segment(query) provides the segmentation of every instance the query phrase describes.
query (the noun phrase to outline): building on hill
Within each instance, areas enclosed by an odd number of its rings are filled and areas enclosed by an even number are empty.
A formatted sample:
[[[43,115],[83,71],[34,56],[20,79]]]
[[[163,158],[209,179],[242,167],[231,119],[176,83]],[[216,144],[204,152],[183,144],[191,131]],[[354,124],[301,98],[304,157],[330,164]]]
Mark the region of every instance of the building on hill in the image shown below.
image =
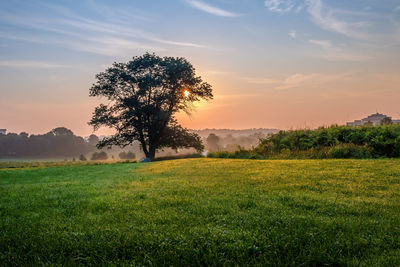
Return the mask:
[[[360,120],[356,120],[352,122],[347,122],[346,125],[349,126],[360,126],[365,124],[370,123],[375,126],[376,125],[380,125],[385,119],[388,120],[392,121],[392,123],[399,124],[400,122],[400,120],[392,120],[392,118],[383,114],[377,113],[369,116]]]
[[[7,131],[6,129],[0,129],[0,134],[4,134],[5,135]]]

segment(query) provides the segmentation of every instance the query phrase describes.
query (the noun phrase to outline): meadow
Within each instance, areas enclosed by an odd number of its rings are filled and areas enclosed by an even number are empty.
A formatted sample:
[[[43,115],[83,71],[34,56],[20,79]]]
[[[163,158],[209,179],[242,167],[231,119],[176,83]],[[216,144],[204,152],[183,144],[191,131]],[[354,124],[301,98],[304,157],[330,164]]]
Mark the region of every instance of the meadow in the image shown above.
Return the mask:
[[[340,265],[359,266],[400,266],[400,159],[360,160],[254,160],[201,158],[164,161],[149,163],[125,163],[86,165],[51,164],[7,166],[3,163],[0,174],[0,265],[145,265],[149,266],[156,265],[221,265],[336,266]]]

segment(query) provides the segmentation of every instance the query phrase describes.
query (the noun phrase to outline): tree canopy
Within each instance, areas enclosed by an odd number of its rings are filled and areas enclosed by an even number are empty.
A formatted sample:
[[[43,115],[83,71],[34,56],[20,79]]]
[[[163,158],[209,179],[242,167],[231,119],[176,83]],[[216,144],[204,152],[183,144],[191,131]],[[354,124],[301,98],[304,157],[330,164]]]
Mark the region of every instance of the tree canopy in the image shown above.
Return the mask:
[[[135,57],[127,63],[114,63],[111,67],[96,75],[96,82],[90,89],[90,97],[104,97],[108,100],[108,104],[101,104],[95,108],[90,124],[96,129],[102,126],[106,126],[116,130],[115,134],[100,141],[98,145],[99,148],[112,145],[125,146],[130,144],[135,140],[139,141],[146,157],[153,159],[157,150],[167,147],[175,149],[193,147],[200,151],[204,148],[198,134],[190,133],[178,124],[173,115],[180,111],[190,113],[192,109],[192,103],[201,100],[209,100],[213,98],[211,85],[203,81],[200,76],[196,76],[194,67],[185,59],[180,57],[161,57],[147,53],[141,56]]]

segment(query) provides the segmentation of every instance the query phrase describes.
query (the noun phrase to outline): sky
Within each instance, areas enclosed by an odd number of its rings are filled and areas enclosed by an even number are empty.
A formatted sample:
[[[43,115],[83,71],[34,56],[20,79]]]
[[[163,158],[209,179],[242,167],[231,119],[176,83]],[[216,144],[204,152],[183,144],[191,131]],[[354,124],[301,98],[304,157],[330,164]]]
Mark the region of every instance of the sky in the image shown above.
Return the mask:
[[[109,0],[31,0],[0,0],[0,127],[12,132],[45,133],[58,126],[65,126],[78,135],[86,136],[94,132],[88,124],[95,106],[105,100],[89,97],[89,89],[95,81],[95,75],[103,71],[114,62],[127,62],[133,57],[149,52],[162,56],[184,57],[192,63],[198,75],[213,86],[214,97],[212,101],[198,103],[192,115],[178,114],[177,118],[183,126],[194,129],[213,128],[277,128],[281,129],[312,128],[334,124],[342,124],[378,112],[400,119],[400,0],[167,0]],[[111,134],[112,130],[102,128],[96,134]]]

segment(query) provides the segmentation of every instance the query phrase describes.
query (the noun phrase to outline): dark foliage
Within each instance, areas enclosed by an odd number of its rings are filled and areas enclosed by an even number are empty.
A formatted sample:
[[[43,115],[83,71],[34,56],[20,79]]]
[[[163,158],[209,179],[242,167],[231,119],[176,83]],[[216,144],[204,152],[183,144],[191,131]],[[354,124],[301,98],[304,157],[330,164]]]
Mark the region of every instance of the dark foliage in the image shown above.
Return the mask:
[[[261,155],[254,152],[250,150],[246,150],[239,147],[239,150],[232,152],[225,151],[217,152],[209,152],[207,156],[211,158],[228,158],[247,159],[263,159],[265,158]]]
[[[374,158],[387,157],[391,158],[400,157],[400,125],[387,124],[379,126],[366,125],[359,127],[338,126],[324,127],[314,130],[299,130],[281,131],[262,140],[258,146],[251,150],[242,150],[232,153],[227,152],[213,153],[209,154],[209,157],[244,158],[348,158]]]
[[[153,160],[155,161],[174,160],[181,159],[198,158],[203,158],[205,157],[201,154],[193,153],[195,154],[188,154],[180,155],[170,156],[158,157]]]
[[[89,124],[96,129],[102,126],[113,128],[118,132],[113,136],[99,141],[98,148],[115,145],[122,146],[130,145],[135,140],[139,141],[146,157],[153,159],[156,151],[166,147],[170,147],[176,149],[182,147],[194,147],[199,150],[203,149],[200,138],[194,134],[189,134],[187,130],[178,125],[173,118],[174,114],[179,111],[190,112],[192,103],[204,99],[212,99],[212,87],[207,83],[202,81],[201,77],[195,75],[195,69],[185,58],[161,57],[147,53],[142,56],[136,57],[126,63],[115,63],[104,72],[96,75],[97,82],[90,88],[90,96],[97,97],[104,97],[108,100],[108,104],[102,104],[96,108]],[[185,95],[186,90],[189,94]]]

